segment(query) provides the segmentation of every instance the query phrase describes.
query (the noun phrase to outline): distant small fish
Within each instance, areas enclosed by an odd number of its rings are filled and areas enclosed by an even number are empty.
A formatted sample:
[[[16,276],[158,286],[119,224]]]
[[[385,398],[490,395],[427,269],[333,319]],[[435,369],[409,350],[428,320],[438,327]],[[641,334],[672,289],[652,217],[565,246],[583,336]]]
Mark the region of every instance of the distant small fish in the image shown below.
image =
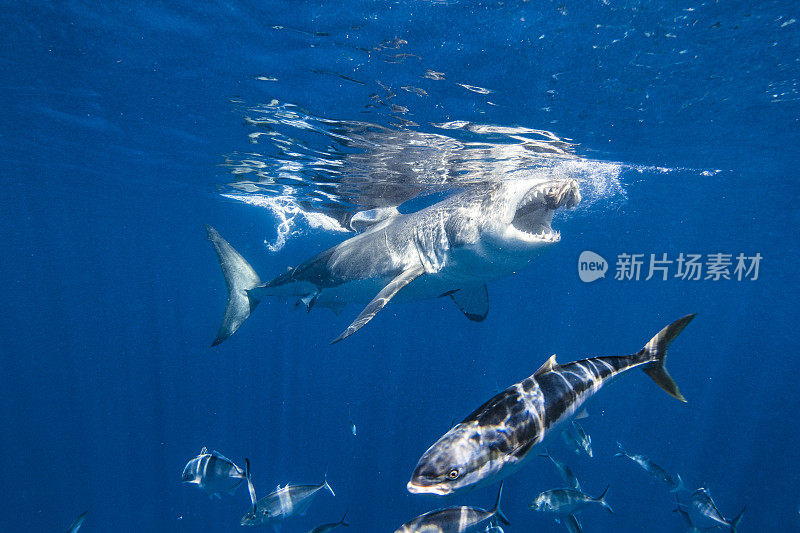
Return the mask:
[[[569,532],[570,533],[582,533],[582,528],[577,518],[574,514],[570,514],[565,516],[562,522],[557,516],[556,522],[563,523]]]
[[[705,519],[716,524],[729,527],[731,532],[735,533],[746,509],[746,507],[742,509],[738,516],[731,520],[726,519],[718,509],[709,492],[706,488],[698,488],[692,495],[690,500],[689,511],[691,518],[694,523],[701,522],[697,518]]]
[[[77,517],[77,518],[72,524],[67,531],[67,533],[76,533],[81,527],[87,515],[88,511],[85,511]]]
[[[224,456],[218,452],[214,451],[209,452],[207,448],[203,447],[199,455],[190,461],[183,470],[182,479],[184,483],[195,484],[210,495],[219,498],[222,493],[233,494],[238,487],[245,478],[245,472]]]
[[[581,449],[576,437],[571,430],[571,425],[567,425],[561,432],[561,436],[565,446],[576,455],[580,455]]]
[[[349,527],[350,524],[345,521],[347,514],[346,512],[339,522],[323,524],[312,529],[308,533],[325,533],[339,526]]]
[[[351,427],[351,431],[353,436],[357,436],[357,428],[355,424],[352,424]]]
[[[597,503],[606,508],[609,512],[613,513],[613,510],[605,500],[609,488],[607,487],[600,497],[595,498],[581,491],[570,489],[554,489],[543,492],[534,499],[529,506],[530,509],[541,512],[550,512],[558,514],[573,514],[581,510],[588,505],[593,503]]]
[[[579,423],[574,420],[572,420],[570,425],[563,433],[565,440],[570,439],[575,442],[571,447],[575,453],[580,453],[581,450],[590,457],[593,457],[593,452],[591,446],[591,436],[587,434]]]
[[[667,484],[672,492],[686,491],[681,475],[677,474],[674,477],[663,468],[657,464],[653,462],[645,455],[630,454],[623,449],[621,443],[617,442],[618,452],[614,456],[622,456],[627,458],[636,463],[656,480]]]
[[[562,478],[569,488],[577,490],[581,490],[580,484],[576,477],[571,470],[568,465],[552,456],[547,448],[544,453],[538,455],[547,458],[554,464]]]
[[[283,487],[279,485],[272,493],[259,500],[255,501],[255,490],[250,479],[248,465],[248,485],[250,489],[252,508],[241,520],[241,526],[257,526],[283,520],[297,514],[304,515],[315,497],[320,490],[327,489],[335,497],[334,491],[328,483],[327,478],[319,485],[287,485]]]
[[[499,508],[503,484],[501,483],[494,508],[488,511],[479,508],[463,506],[446,508],[425,513],[398,528],[394,533],[475,533],[479,532],[488,533],[503,533],[503,530],[496,525],[496,519],[506,525],[510,523]]]
[[[686,533],[707,533],[713,530],[717,529],[717,525],[701,528],[697,527],[693,522],[686,507],[680,502],[676,493],[676,507],[673,511],[678,513],[682,518],[685,524],[690,529],[687,529]]]

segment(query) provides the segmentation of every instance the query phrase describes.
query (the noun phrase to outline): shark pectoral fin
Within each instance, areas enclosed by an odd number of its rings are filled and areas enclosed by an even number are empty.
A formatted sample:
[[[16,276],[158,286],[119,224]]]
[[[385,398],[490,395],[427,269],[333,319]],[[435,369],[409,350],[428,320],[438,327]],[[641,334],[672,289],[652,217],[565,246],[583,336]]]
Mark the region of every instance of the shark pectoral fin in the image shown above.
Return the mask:
[[[463,288],[454,293],[450,294],[450,296],[461,311],[470,320],[478,322],[485,320],[489,310],[488,291],[485,284],[477,287],[469,287]]]
[[[370,321],[399,291],[424,273],[424,269],[421,265],[410,268],[404,271],[398,275],[381,290],[378,294],[364,309],[353,322],[349,325],[349,327],[330,343],[334,344],[353,334]]]

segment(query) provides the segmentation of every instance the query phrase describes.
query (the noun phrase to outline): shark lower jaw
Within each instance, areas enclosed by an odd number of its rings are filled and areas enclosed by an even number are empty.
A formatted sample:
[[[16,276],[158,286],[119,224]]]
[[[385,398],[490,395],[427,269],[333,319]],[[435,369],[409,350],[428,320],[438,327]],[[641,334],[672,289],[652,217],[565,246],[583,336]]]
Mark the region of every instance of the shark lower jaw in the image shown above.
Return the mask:
[[[431,494],[441,496],[449,495],[453,492],[452,489],[446,487],[442,487],[438,485],[430,485],[418,484],[411,481],[407,485],[407,490],[412,494]]]

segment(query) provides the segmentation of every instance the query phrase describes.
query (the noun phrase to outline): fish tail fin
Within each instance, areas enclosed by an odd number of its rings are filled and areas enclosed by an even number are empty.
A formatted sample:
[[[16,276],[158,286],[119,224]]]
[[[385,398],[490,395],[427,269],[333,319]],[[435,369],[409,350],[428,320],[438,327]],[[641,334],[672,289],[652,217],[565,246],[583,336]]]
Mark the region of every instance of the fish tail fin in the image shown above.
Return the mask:
[[[327,470],[326,472],[323,484],[323,488],[327,488],[332,495],[332,496],[336,497],[335,493],[332,488],[328,482],[327,477]]]
[[[677,482],[677,483],[675,487],[670,490],[670,492],[672,492],[676,494],[676,498],[679,492],[687,490],[685,486],[684,482],[682,478],[679,473],[678,475],[676,472]]]
[[[551,458],[552,457],[550,453],[548,448],[545,448],[543,453],[541,453],[537,454],[541,457]]]
[[[346,517],[349,511],[346,511],[343,516],[341,520],[339,521],[339,525],[346,527],[349,527],[350,525],[349,523],[345,521],[346,519]]]
[[[509,525],[510,523],[508,519],[500,509],[500,503],[502,494],[503,484],[502,480],[500,486],[498,493],[495,505],[491,512],[491,514],[495,516],[505,525]]]
[[[730,529],[731,533],[736,533],[737,528],[740,522],[741,521],[746,510],[746,506],[745,506],[736,518],[733,519],[730,523]]]
[[[248,486],[249,493],[251,500],[252,512],[255,516],[257,505],[257,500],[254,486],[251,480],[251,476],[250,463],[249,458],[245,458],[245,476]]]
[[[216,346],[231,336],[242,324],[259,303],[258,299],[247,292],[262,283],[259,276],[244,258],[210,225],[206,225],[208,240],[212,243],[220,264],[225,280],[228,292],[228,298],[223,319],[216,337],[211,346]]]
[[[604,507],[611,513],[613,514],[613,510],[609,504],[607,503],[606,498],[608,492],[610,488],[610,484],[601,495],[594,500],[596,501]]]
[[[643,367],[644,372],[658,385],[669,394],[682,402],[686,402],[677,385],[665,368],[665,361],[668,348],[670,344],[694,318],[697,314],[690,314],[672,323],[664,328],[649,341],[639,353],[649,364]]]

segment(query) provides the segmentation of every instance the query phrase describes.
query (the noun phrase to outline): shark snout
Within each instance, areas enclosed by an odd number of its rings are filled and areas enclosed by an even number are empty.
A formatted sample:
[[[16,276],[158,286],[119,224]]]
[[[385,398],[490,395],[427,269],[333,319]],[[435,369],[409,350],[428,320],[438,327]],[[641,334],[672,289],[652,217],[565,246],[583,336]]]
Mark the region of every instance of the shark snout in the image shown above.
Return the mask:
[[[577,180],[573,179],[568,179],[548,186],[543,192],[547,203],[547,207],[554,210],[562,207],[569,208],[576,206],[580,202],[581,198],[580,192]]]

